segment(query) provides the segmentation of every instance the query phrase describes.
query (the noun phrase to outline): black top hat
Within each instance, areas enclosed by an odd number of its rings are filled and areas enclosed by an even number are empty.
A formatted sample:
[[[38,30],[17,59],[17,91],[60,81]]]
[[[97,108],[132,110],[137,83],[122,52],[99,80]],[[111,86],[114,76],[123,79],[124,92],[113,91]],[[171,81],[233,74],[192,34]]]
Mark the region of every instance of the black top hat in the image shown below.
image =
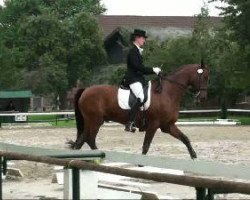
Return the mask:
[[[139,29],[134,29],[134,32],[130,35],[135,37],[136,36],[140,36],[146,38],[147,38],[146,33],[146,31]]]

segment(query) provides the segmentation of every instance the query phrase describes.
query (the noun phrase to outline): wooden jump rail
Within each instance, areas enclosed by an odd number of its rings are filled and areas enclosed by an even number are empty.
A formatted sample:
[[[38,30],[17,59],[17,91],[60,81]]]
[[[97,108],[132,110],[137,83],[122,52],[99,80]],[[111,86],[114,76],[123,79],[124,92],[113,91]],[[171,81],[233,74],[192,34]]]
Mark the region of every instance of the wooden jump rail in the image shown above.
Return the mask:
[[[100,172],[113,174],[135,178],[151,180],[159,182],[163,182],[177,184],[196,188],[197,192],[197,200],[205,200],[205,189],[207,188],[212,193],[208,193],[208,198],[213,200],[213,191],[225,192],[234,193],[250,194],[250,183],[239,182],[224,180],[213,179],[205,177],[201,177],[182,175],[165,174],[152,172],[145,172],[126,169],[115,167],[105,166],[96,164],[89,162],[79,160],[69,159],[62,159],[46,156],[34,155],[12,152],[4,151],[0,151],[0,167],[2,171],[2,159],[3,157],[9,160],[22,160],[38,162],[43,163],[63,166],[66,168],[72,168],[73,178],[73,183],[72,188],[73,194],[73,199],[76,200],[80,199],[79,182],[79,170],[87,170]],[[2,200],[2,176],[1,174],[0,185],[0,197]]]

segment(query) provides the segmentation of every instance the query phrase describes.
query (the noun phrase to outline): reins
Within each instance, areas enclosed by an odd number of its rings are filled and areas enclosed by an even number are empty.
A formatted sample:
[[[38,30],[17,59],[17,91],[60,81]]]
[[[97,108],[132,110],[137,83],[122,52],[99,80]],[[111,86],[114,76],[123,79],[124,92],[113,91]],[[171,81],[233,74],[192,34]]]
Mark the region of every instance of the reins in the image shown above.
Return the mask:
[[[167,77],[162,77],[162,79],[174,84],[176,84],[181,87],[181,89],[185,90],[187,87],[187,86],[181,83],[174,80],[170,79]]]
[[[171,83],[176,84],[181,88],[181,89],[186,90],[187,86],[181,83],[174,80],[170,79],[167,77],[165,77],[164,73],[159,73],[157,80],[157,85],[155,90],[157,91],[155,92],[161,93],[162,91],[162,80],[165,80]]]

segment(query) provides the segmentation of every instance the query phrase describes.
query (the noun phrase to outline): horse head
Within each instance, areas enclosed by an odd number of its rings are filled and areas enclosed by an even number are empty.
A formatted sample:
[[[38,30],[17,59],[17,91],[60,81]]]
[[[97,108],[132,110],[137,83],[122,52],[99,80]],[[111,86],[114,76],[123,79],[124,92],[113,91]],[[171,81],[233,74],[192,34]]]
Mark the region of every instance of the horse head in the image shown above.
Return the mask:
[[[190,85],[197,91],[196,97],[198,101],[203,101],[207,99],[208,82],[209,78],[209,71],[204,64],[203,60],[202,60],[200,65],[197,65],[193,67],[192,73],[190,81]]]
[[[163,88],[162,84],[162,80],[166,80],[169,82],[177,85],[184,90],[187,89],[188,86],[192,86],[197,92],[196,97],[199,102],[207,99],[207,91],[208,85],[209,71],[204,64],[203,60],[202,59],[201,64],[197,64],[187,65],[178,70],[174,73],[170,74],[170,75],[164,72],[159,73],[155,90],[156,92],[161,93]]]

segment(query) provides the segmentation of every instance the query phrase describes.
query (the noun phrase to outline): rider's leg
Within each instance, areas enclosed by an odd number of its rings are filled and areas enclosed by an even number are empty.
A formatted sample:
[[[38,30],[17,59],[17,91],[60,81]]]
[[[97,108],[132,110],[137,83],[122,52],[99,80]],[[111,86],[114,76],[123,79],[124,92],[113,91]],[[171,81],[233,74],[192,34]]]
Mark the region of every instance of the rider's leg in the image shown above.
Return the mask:
[[[137,112],[140,110],[140,106],[141,106],[144,99],[143,87],[141,83],[139,82],[137,82],[132,84],[131,83],[130,87],[132,91],[135,95],[137,97],[137,101],[134,103],[129,112],[129,120],[125,127],[125,131],[135,132],[136,128],[135,130],[134,123]]]
[[[140,109],[141,103],[140,99],[138,98],[136,102],[135,102],[131,108],[131,110],[129,110],[129,120],[125,127],[125,131],[135,132],[136,128],[135,129],[135,125],[134,123],[136,115]]]

